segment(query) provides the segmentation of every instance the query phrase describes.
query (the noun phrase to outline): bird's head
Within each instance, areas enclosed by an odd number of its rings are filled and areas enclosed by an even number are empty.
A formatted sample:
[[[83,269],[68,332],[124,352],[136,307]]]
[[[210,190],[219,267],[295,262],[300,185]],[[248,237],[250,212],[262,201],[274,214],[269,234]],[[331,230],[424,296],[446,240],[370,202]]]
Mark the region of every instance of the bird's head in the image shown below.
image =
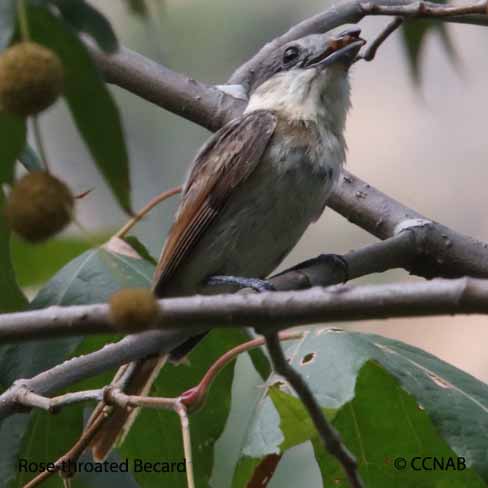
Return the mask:
[[[287,43],[268,60],[261,72],[256,75],[251,88],[249,102],[246,112],[263,109],[276,111],[291,119],[308,120],[327,124],[331,123],[340,125],[342,130],[349,105],[349,92],[348,71],[360,49],[366,42],[360,38],[360,28],[354,27],[335,35],[315,34]]]

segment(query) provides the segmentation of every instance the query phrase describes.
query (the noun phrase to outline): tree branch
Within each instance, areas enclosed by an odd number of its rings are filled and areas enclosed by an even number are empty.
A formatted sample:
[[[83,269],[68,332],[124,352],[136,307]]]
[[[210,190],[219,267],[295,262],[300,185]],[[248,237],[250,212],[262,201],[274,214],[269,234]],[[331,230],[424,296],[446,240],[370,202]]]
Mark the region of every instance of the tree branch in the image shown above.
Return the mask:
[[[380,239],[385,239],[395,235],[407,228],[415,235],[416,258],[405,268],[413,274],[427,278],[440,277],[452,278],[466,276],[488,278],[488,244],[457,232],[443,225],[433,221],[393,199],[347,171],[344,171],[342,182],[337,186],[326,204],[352,222]]]
[[[216,86],[211,86],[174,71],[126,48],[122,48],[116,53],[109,56],[99,51],[89,38],[84,36],[85,43],[106,80],[139,96],[144,99],[211,130],[215,131],[227,122],[241,113],[245,107],[245,102],[224,92]],[[357,23],[365,16],[379,14],[370,10],[377,6],[381,8],[400,8],[413,9],[420,4],[409,0],[376,0],[366,3],[359,0],[347,0],[292,27],[285,33],[269,42],[249,60],[235,70],[227,83],[242,85],[247,92],[252,85],[253,80],[265,70],[270,60],[281,46],[288,42],[313,33],[323,33],[346,23]],[[462,15],[440,17],[434,13],[435,18],[440,21],[465,23],[479,25],[488,25],[488,14]],[[479,4],[465,3],[468,7]],[[426,2],[422,5],[439,5]]]
[[[381,15],[403,15],[394,12],[403,8],[408,12],[418,6],[419,2],[408,0],[374,0],[367,2],[368,6],[360,0],[346,0],[330,8],[325,11],[305,20],[294,26],[285,33],[269,42],[255,55],[235,71],[229,80],[229,83],[241,84],[248,89],[252,86],[254,80],[268,63],[268,61],[279,48],[289,42],[310,34],[323,33],[347,23],[357,23],[364,17],[368,15],[380,15],[378,12],[373,12],[374,8],[393,9],[388,13],[382,13]],[[423,15],[434,17],[438,20],[460,23],[469,23],[479,25],[488,25],[488,16],[486,10],[483,14],[471,15],[459,15],[463,12],[452,12],[442,17],[438,13],[430,14],[426,11]],[[439,5],[431,2],[421,2],[426,8],[439,7]],[[474,3],[468,2],[464,5],[471,9]],[[478,6],[478,2],[474,4]],[[414,14],[406,14],[411,16]]]
[[[369,43],[362,55],[358,56],[356,60],[362,59],[366,61],[372,61],[374,58],[378,49],[386,40],[386,39],[402,25],[404,21],[402,17],[395,17],[373,41]]]
[[[488,13],[487,2],[483,0],[475,3],[467,3],[464,5],[442,5],[434,3],[420,1],[402,5],[389,5],[383,2],[366,2],[360,3],[360,7],[363,13],[369,15],[391,15],[414,18],[439,18],[477,14],[484,16]]]
[[[229,95],[215,86],[211,86],[174,71],[122,46],[117,53],[109,55],[99,50],[88,38],[84,37],[85,43],[96,63],[107,81],[186,119],[196,123],[212,131],[216,131],[228,121],[241,114],[244,109],[245,102]]]
[[[363,484],[359,476],[356,460],[346,447],[342,442],[338,433],[328,422],[307,383],[302,377],[288,362],[283,352],[278,335],[275,331],[270,333],[264,333],[267,349],[270,356],[274,371],[285,379],[292,387],[308,412],[318,433],[328,452],[338,460],[347,476],[351,487],[356,488],[362,488]]]
[[[217,322],[221,328],[236,327],[258,327],[264,330],[309,324],[452,314],[488,314],[488,281],[471,278],[462,278],[454,280],[435,279],[429,282],[413,283],[396,283],[362,286],[339,285],[326,288],[317,287],[306,290],[298,291],[197,296],[159,300],[160,314],[156,322],[148,324],[148,329],[161,329],[170,337],[183,330],[187,336],[192,336],[214,327]],[[40,310],[35,319],[23,322],[23,316],[32,312],[1,315],[2,324],[11,317],[17,320],[19,331],[9,325],[0,325],[0,333],[2,338],[19,339],[60,336],[86,334],[106,334],[115,331],[110,318],[109,306],[104,304],[66,307],[51,307],[45,310]],[[161,351],[165,352],[174,347],[174,338],[168,346],[166,339]],[[140,326],[129,327],[128,332],[141,332]],[[124,356],[133,359],[139,356],[138,352]],[[135,334],[123,340],[137,340]]]

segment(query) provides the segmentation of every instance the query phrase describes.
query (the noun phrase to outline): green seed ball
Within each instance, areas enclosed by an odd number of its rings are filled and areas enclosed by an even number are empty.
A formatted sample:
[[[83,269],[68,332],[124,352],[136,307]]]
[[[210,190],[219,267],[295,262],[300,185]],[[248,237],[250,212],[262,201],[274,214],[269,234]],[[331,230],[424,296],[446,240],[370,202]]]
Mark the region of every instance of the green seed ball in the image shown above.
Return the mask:
[[[11,228],[20,236],[26,240],[35,243],[43,241],[58,233],[71,222],[74,206],[74,198],[69,188],[60,180],[46,172],[32,172],[22,177],[13,187],[8,199],[5,210],[7,220]]]
[[[155,296],[151,290],[142,288],[126,288],[115,292],[110,298],[110,315],[111,321],[116,328],[123,330],[131,327],[142,328],[146,327],[156,320],[159,312],[158,304]]]
[[[37,114],[52,105],[62,92],[64,75],[62,63],[57,54],[41,45],[33,42],[21,42],[5,50],[0,56],[0,108],[9,113],[24,117]]]

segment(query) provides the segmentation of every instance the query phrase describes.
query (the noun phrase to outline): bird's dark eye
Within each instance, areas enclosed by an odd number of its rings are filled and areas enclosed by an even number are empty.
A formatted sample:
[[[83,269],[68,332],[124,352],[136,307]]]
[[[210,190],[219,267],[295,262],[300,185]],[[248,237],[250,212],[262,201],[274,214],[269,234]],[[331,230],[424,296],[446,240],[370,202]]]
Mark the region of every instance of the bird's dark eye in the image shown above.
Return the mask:
[[[293,46],[286,48],[283,55],[283,63],[286,65],[296,61],[298,59],[299,55],[299,51],[298,47],[294,46]]]

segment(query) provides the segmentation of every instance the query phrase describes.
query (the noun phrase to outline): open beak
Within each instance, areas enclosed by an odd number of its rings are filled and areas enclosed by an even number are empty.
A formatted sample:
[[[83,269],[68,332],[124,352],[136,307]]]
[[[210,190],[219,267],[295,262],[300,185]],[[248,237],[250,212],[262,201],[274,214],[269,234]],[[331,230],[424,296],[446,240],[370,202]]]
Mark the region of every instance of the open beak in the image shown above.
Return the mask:
[[[323,68],[336,63],[340,63],[348,67],[352,64],[360,49],[366,42],[366,41],[359,36],[361,31],[359,27],[353,27],[344,31],[328,40],[327,46],[323,52],[314,58],[308,61],[307,67],[316,67]]]

